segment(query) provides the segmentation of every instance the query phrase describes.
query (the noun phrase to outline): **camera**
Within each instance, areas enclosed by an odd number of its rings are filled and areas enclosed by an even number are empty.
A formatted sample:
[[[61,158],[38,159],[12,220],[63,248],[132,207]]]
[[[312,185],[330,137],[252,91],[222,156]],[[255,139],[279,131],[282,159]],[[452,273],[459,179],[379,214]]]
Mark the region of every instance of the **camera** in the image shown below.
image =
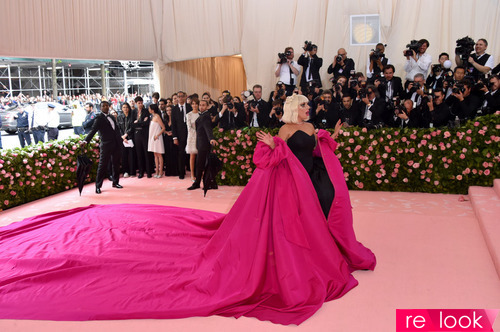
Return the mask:
[[[368,90],[366,88],[362,88],[358,91],[358,95],[360,99],[366,98],[368,94]]]
[[[432,100],[433,90],[432,88],[424,88],[424,94],[425,94],[422,98],[422,103],[427,103]]]
[[[291,55],[293,53],[290,51],[288,51],[284,53],[278,53],[278,55],[279,59],[278,64],[283,64],[287,62],[288,61],[287,57]]]
[[[467,64],[468,58],[474,49],[474,47],[475,43],[473,39],[467,36],[460,39],[456,40],[456,43],[455,54],[460,56],[461,60]]]
[[[250,108],[254,108],[258,107],[258,102],[255,100],[253,100],[248,103]]]
[[[411,40],[409,44],[406,45],[407,50],[405,51],[404,56],[413,56],[413,50],[417,55],[419,52],[419,50],[422,45],[421,43],[420,43],[416,40]]]
[[[443,69],[440,64],[433,64],[431,67],[432,73],[435,75],[441,72]]]
[[[277,91],[277,97],[280,98],[286,94],[286,90],[281,88]]]
[[[338,83],[334,85],[334,88],[336,92],[338,92],[342,90],[342,85],[339,83]]]
[[[349,87],[350,89],[354,89],[358,84],[358,80],[356,79],[350,79],[349,82]]]
[[[464,93],[465,91],[465,87],[463,83],[457,82],[459,83],[456,83],[452,90],[452,93]]]
[[[307,51],[308,52],[313,50],[312,42],[311,41],[307,41],[306,39],[305,44],[304,48],[303,46],[304,51]]]
[[[278,116],[283,114],[283,108],[281,107],[277,107],[275,110],[275,114]]]
[[[377,61],[381,58],[385,57],[385,55],[381,50],[377,49],[373,49],[370,51],[374,52],[370,55],[370,61]]]
[[[342,61],[343,59],[344,58],[340,55],[337,55],[336,57],[336,61],[337,63]]]

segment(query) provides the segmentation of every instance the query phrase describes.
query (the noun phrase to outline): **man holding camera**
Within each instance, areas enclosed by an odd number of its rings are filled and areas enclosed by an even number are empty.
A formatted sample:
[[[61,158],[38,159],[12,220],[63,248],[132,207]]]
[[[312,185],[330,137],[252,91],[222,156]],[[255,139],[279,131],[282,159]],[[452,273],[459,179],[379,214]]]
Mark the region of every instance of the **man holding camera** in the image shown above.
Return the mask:
[[[363,114],[361,106],[361,102],[358,100],[354,100],[350,94],[345,94],[342,98],[342,103],[340,111],[341,117],[342,122],[349,126],[362,126],[363,122]]]
[[[270,117],[269,112],[270,112],[268,103],[262,99],[262,86],[257,84],[253,86],[252,93],[253,91],[254,100],[249,102],[250,117],[249,122],[249,127],[267,127]]]
[[[456,55],[455,59],[458,66],[467,66],[467,71],[473,78],[476,81],[483,77],[487,73],[494,67],[494,61],[492,56],[486,53],[488,42],[484,39],[479,39],[475,45],[475,53],[471,54],[468,58],[468,63],[464,63],[460,55]]]
[[[485,85],[481,90],[481,91],[485,92],[484,99],[484,103],[482,108],[483,110],[483,114],[492,114],[500,110],[500,94],[499,90],[500,86],[500,80],[498,75],[490,77],[488,86]]]
[[[450,69],[445,67],[445,62],[451,66],[451,62],[449,60],[449,55],[443,52],[439,56],[439,64],[435,64],[431,66],[431,72],[426,80],[426,87],[433,89],[443,89],[443,83],[445,76],[447,72],[451,73]]]
[[[452,91],[452,97],[449,98],[449,102],[452,104],[451,108],[451,112],[453,116],[457,117],[462,122],[471,119],[475,117],[477,113],[477,109],[481,106],[481,102],[479,97],[471,93],[472,87],[475,85],[472,81],[466,78],[456,83],[455,84]]]
[[[322,95],[315,100],[316,106],[314,117],[311,118],[312,122],[314,123],[316,128],[326,129],[329,128],[334,128],[336,124],[340,118],[340,111],[338,103],[333,100],[332,94],[330,90],[325,90]]]
[[[317,56],[317,45],[315,45],[310,42],[306,41],[304,48],[304,53],[300,56],[297,63],[303,67],[303,71],[301,76],[300,85],[302,91],[304,92],[310,85],[313,81],[321,87],[321,80],[320,76],[319,71],[323,64],[323,59]]]
[[[398,105],[395,110],[393,126],[397,128],[419,128],[421,120],[420,113],[416,110],[414,110],[414,102],[410,99],[405,99],[402,105]]]
[[[413,107],[417,107],[420,106],[423,97],[425,93],[424,94],[425,81],[424,76],[422,73],[418,73],[416,74],[415,74],[413,82],[409,81],[407,86],[406,93],[403,95],[404,99],[411,99],[413,103]]]
[[[390,64],[385,66],[383,71],[384,77],[380,79],[375,79],[374,85],[378,88],[381,98],[385,99],[387,103],[390,102],[396,97],[400,97],[403,95],[404,91],[401,78],[394,75],[395,69],[393,65]]]
[[[372,85],[368,85],[367,89],[361,88],[358,92],[358,97],[362,102],[361,106],[362,112],[364,107],[363,118],[363,126],[369,128],[374,128],[383,126],[385,124],[389,123],[389,115],[387,111],[385,100],[378,95],[378,91],[376,87]]]
[[[426,53],[426,51],[430,44],[426,39],[420,39],[415,45],[413,42],[408,45],[410,48],[402,52],[407,59],[404,68],[406,72],[406,79],[409,81],[413,81],[416,74],[420,73],[424,75],[424,80],[427,75],[429,68],[432,63],[431,55]],[[418,47],[418,49],[414,48]]]
[[[239,128],[244,126],[246,115],[244,110],[244,106],[241,104],[234,105],[233,101],[233,97],[230,95],[225,95],[222,100],[222,107],[217,116],[216,121],[220,127],[224,130],[229,130]]]
[[[278,53],[279,58],[278,65],[275,71],[275,76],[279,77],[279,81],[283,82],[285,84],[286,94],[287,96],[291,96],[296,86],[297,80],[300,70],[301,66],[297,62],[293,61],[294,57],[294,49],[291,47],[287,47],[284,53]]]
[[[276,128],[280,128],[285,124],[282,120],[283,114],[283,105],[281,101],[280,100],[276,100],[274,101],[273,101],[271,110],[269,115],[270,119],[268,127],[272,129]]]
[[[335,79],[342,75],[349,79],[351,75],[355,73],[355,64],[352,58],[347,58],[347,53],[344,48],[340,48],[337,55],[334,59],[332,64],[328,67],[327,74],[332,74]]]
[[[447,126],[451,119],[451,115],[449,106],[444,102],[445,97],[445,93],[441,90],[435,90],[433,94],[433,98],[429,98],[427,104],[429,112],[425,120],[429,127],[442,127]]]
[[[369,83],[373,83],[375,79],[380,77],[386,65],[390,64],[389,59],[385,57],[385,45],[381,43],[378,43],[375,48],[369,55],[366,72]]]

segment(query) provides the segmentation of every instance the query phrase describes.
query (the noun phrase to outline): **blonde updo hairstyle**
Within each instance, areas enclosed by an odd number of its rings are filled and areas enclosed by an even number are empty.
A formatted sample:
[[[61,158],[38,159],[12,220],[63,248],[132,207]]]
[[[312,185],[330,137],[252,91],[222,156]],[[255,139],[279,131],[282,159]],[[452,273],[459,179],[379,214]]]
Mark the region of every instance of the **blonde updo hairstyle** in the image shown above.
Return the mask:
[[[283,115],[282,120],[285,123],[298,123],[298,108],[300,104],[304,102],[307,103],[309,102],[308,98],[302,95],[294,94],[291,96],[287,97],[284,106],[284,111]]]

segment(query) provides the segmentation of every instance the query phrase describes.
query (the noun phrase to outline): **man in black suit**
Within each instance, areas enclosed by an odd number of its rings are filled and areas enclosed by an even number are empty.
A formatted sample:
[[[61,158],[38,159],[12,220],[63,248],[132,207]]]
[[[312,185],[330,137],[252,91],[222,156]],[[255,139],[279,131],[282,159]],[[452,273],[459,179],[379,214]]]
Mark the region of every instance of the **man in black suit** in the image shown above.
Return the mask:
[[[221,129],[225,130],[229,130],[244,127],[246,124],[246,115],[243,104],[235,104],[231,95],[225,95],[222,100],[222,106],[215,119],[215,121]],[[251,111],[250,114],[254,114]]]
[[[187,189],[192,190],[200,188],[200,185],[203,173],[205,170],[208,156],[210,152],[211,146],[217,144],[213,136],[211,120],[209,112],[207,111],[208,107],[208,103],[205,100],[201,100],[199,106],[199,117],[195,120],[196,132],[196,147],[198,151],[196,162],[196,173],[195,175],[196,179],[192,186]]]
[[[363,126],[367,128],[374,128],[379,126],[386,125],[391,122],[390,118],[391,114],[388,113],[385,100],[379,97],[378,92],[376,87],[372,85],[369,85],[366,90],[367,90],[367,95],[360,98],[362,102],[361,104],[361,108],[363,115]]]
[[[484,98],[483,109],[483,114],[492,114],[500,110],[500,81],[499,76],[495,75],[489,78],[489,88],[485,85],[481,91],[485,92]]]
[[[101,194],[101,187],[106,174],[107,169],[110,159],[112,163],[112,178],[113,182],[112,186],[119,189],[123,188],[119,183],[120,165],[121,153],[123,145],[123,141],[121,137],[118,125],[114,117],[108,114],[109,110],[109,105],[108,101],[101,101],[101,113],[96,117],[91,130],[83,142],[83,144],[88,144],[96,133],[99,132],[100,140],[100,156],[96,179],[96,194]]]
[[[361,126],[363,121],[364,109],[361,108],[361,104],[366,105],[359,100],[354,100],[350,94],[345,94],[342,98],[342,106],[340,110],[342,122],[347,124],[347,126]]]
[[[134,137],[134,144],[136,148],[137,157],[139,172],[138,178],[143,178],[145,170],[148,178],[152,178],[152,165],[151,154],[148,150],[149,131],[150,121],[150,114],[144,104],[143,97],[138,96],[134,99],[137,106],[137,116],[131,126],[129,137]]]
[[[185,150],[187,142],[187,136],[188,132],[186,122],[186,114],[192,111],[192,106],[186,103],[187,96],[185,92],[179,91],[177,94],[178,100],[178,104],[172,108],[172,130],[173,140],[174,144],[178,146],[178,156],[179,178],[184,180],[186,169],[186,165],[187,155]]]
[[[321,89],[321,79],[319,71],[323,64],[323,59],[317,56],[317,45],[311,45],[312,49],[308,52],[305,47],[304,52],[299,58],[297,63],[303,67],[303,69],[300,82],[300,86],[303,92],[309,87],[311,82],[316,82]],[[307,48],[307,42],[306,45]]]
[[[262,86],[257,84],[253,86],[254,101],[249,103],[250,114],[249,123],[249,127],[267,127],[269,123],[270,119],[270,108],[268,103],[262,99]]]
[[[395,68],[394,66],[389,64],[385,66],[383,71],[384,75],[385,83],[381,84],[380,80],[375,80],[375,86],[378,88],[381,98],[385,99],[386,102],[392,102],[393,98],[398,97],[402,97],[404,91],[401,78],[396,76],[394,76]]]

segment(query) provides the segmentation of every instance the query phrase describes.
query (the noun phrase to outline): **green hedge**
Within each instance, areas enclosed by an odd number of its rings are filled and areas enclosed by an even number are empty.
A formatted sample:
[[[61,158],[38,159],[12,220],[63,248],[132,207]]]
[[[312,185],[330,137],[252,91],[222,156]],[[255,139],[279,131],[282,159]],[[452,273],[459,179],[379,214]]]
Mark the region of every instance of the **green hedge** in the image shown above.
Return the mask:
[[[354,127],[345,128],[338,138],[337,154],[342,164],[349,189],[358,189],[376,191],[393,191],[466,194],[470,185],[491,186],[494,179],[500,177],[500,170],[498,166],[500,160],[499,137],[500,127],[498,113],[475,119],[458,128],[452,129],[442,128],[418,129],[407,129],[387,128],[372,130]],[[256,128],[217,133],[219,155],[224,163],[220,184],[229,185],[245,185],[249,179],[255,166],[252,162],[253,151],[257,142],[255,135]],[[277,130],[271,130],[272,135],[277,134]]]
[[[337,139],[339,144],[337,152],[343,166],[347,182],[349,188],[378,191],[399,191],[466,194],[469,185],[491,186],[495,178],[500,178],[500,151],[499,146],[500,134],[499,114],[494,114],[478,118],[457,129],[400,129],[388,128],[367,131],[366,129],[353,127],[344,129]],[[5,150],[0,153],[0,207],[4,209],[12,207],[76,187],[76,157],[81,151],[80,145],[81,137],[29,146],[22,149]],[[246,185],[255,167],[252,161],[253,152],[257,143],[255,134],[258,130],[253,127],[225,132],[214,130],[218,143],[217,152],[223,161],[223,169],[220,175],[219,183],[223,185]],[[98,140],[94,140],[86,149],[89,156],[95,163],[87,183],[95,179],[99,151]],[[273,135],[277,134],[277,130],[270,130]]]

